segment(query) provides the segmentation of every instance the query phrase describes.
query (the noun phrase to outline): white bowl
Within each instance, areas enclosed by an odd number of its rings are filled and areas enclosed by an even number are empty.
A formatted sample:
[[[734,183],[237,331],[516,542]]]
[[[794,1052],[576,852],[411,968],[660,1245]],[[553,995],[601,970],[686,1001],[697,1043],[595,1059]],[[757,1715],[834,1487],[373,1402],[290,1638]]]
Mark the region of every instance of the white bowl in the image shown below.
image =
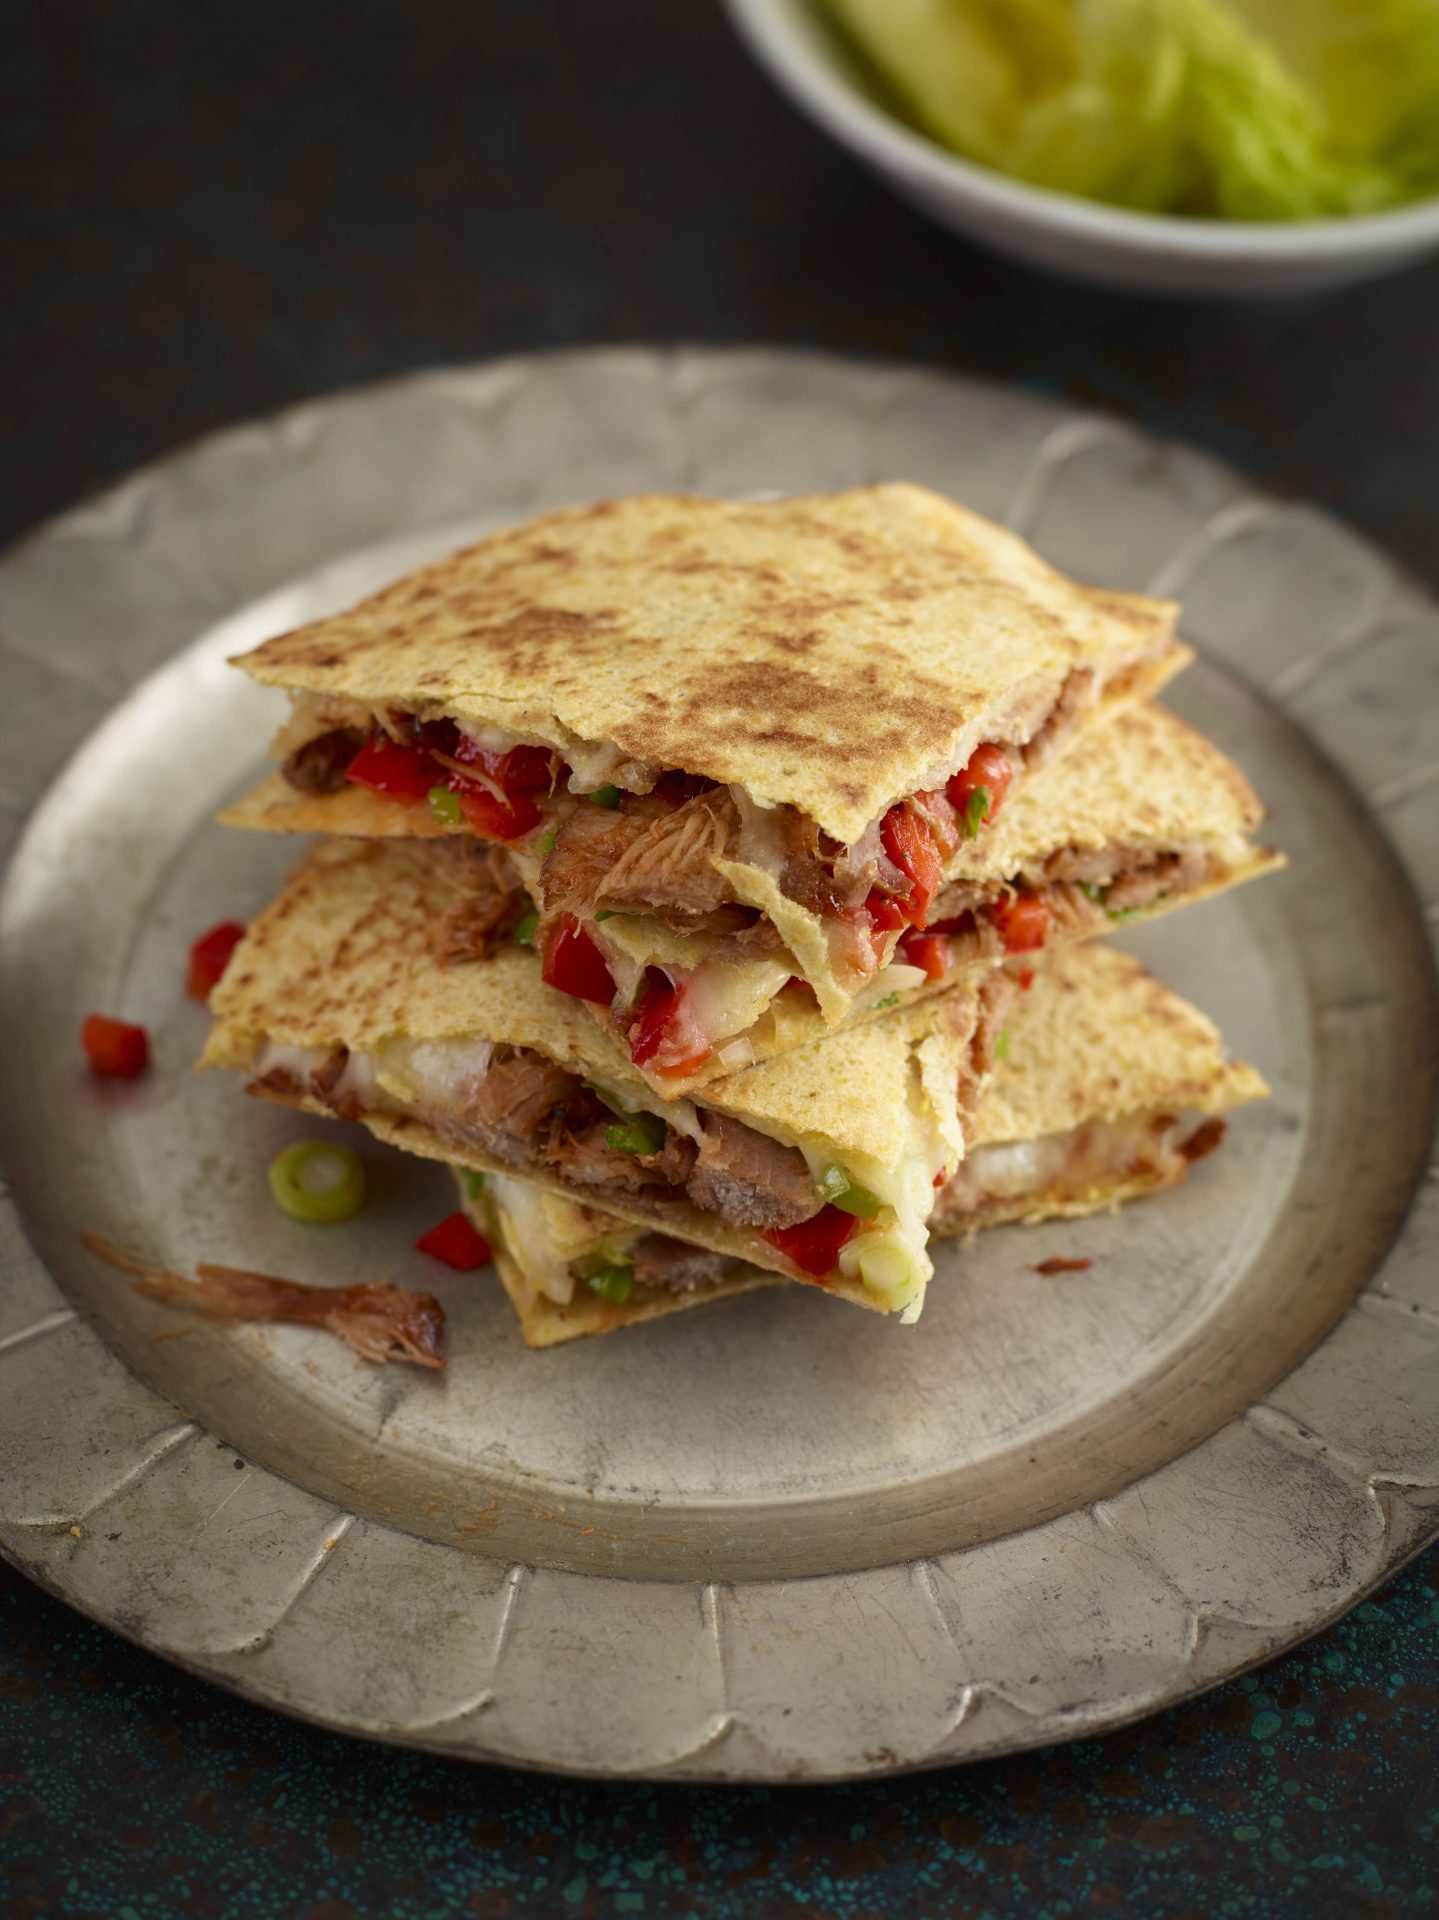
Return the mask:
[[[725,0],[733,21],[758,60],[790,98],[820,126],[882,176],[895,191],[943,224],[1027,262],[1109,286],[1165,292],[1235,296],[1312,291],[1351,283],[1396,270],[1439,248],[1439,198],[1387,213],[1304,223],[1253,223],[1140,214],[1030,186],[949,154],[885,113],[861,89],[840,48],[807,0]]]

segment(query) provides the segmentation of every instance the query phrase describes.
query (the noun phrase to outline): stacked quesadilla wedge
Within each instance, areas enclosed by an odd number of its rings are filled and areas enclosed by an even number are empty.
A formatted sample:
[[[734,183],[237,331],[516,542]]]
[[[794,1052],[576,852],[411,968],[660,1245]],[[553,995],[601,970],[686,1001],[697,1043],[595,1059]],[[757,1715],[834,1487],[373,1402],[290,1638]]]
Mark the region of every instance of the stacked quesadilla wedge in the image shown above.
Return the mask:
[[[717,1251],[883,1310],[917,1315],[930,1270],[925,1229],[936,1191],[963,1155],[963,1114],[977,1094],[1013,982],[1002,972],[883,1019],[854,1025],[704,1088],[695,1100],[663,1098],[634,1069],[627,1054],[575,1000],[543,984],[536,955],[512,945],[459,965],[437,956],[430,940],[442,878],[430,850],[397,841],[331,841],[315,846],[271,906],[252,923],[211,1000],[215,1021],[202,1064],[244,1069],[255,1093],[355,1121],[406,1150],[486,1171],[514,1170],[571,1199],[593,1200]]]
[[[1250,1065],[1226,1059],[1218,1030],[1199,1011],[1160,985],[1127,955],[1099,946],[1079,946],[1058,953],[1037,971],[1031,990],[1014,995],[999,1042],[999,1058],[968,1123],[966,1160],[940,1191],[929,1226],[933,1238],[961,1237],[1003,1222],[1034,1222],[1104,1210],[1179,1182],[1223,1137],[1223,1114],[1268,1094],[1263,1079]],[[546,1347],[723,1300],[779,1281],[776,1277],[509,1173],[484,1175],[457,1169],[463,1205],[493,1245],[496,1266],[529,1346]]]
[[[283,769],[224,818],[240,826],[419,839],[466,835],[504,847],[536,910],[535,938],[550,985],[618,1012],[633,1064],[675,1084],[735,1070],[735,1052],[794,983],[779,1024],[801,998],[836,1026],[900,948],[932,922],[947,882],[962,876],[1039,768],[1112,713],[1154,691],[1192,656],[1175,637],[1172,603],[1076,587],[1007,532],[916,486],[890,485],[757,504],[649,496],[546,516],[420,571],[349,612],[269,641],[237,664],[292,696],[292,717],[275,744]],[[1045,920],[1034,903],[1010,894],[992,922],[1009,953],[1042,946]]]

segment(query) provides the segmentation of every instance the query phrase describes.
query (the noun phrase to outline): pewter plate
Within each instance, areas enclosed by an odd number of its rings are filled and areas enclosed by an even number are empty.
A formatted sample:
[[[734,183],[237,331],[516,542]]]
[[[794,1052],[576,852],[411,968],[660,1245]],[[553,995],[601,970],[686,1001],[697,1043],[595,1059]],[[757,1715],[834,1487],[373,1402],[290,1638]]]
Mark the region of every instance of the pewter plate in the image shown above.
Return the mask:
[[[1439,611],[1374,551],[1316,512],[1264,499],[1212,462],[1070,409],[947,376],[798,354],[611,351],[540,357],[398,382],[218,436],[56,522],[0,565],[0,827],[17,847],[0,917],[0,1135],[11,1185],[0,1219],[0,1547],[67,1602],[200,1674],[321,1724],[450,1753],[581,1773],[712,1779],[835,1778],[942,1764],[1098,1731],[1196,1692],[1321,1626],[1419,1548],[1439,1514],[1439,1195],[1433,1147],[1439,878]],[[1275,1094],[1183,1188],[1111,1219],[994,1233],[943,1254],[922,1323],[906,1330],[797,1288],[543,1354],[526,1352],[492,1276],[442,1276],[410,1243],[452,1201],[443,1173],[366,1144],[375,1200],[353,1227],[305,1230],[276,1215],[263,1180],[274,1147],[312,1124],[244,1100],[228,1077],[191,1075],[205,1016],[180,993],[186,945],[201,928],[257,909],[295,854],[293,844],[214,828],[213,811],[254,777],[276,707],[223,661],[273,631],[328,610],[470,535],[556,504],[647,488],[814,489],[900,475],[926,481],[1019,528],[1055,561],[1096,582],[1180,593],[1201,660],[1172,694],[1263,786],[1289,873],[1146,930],[1132,946],[1266,1072]],[[364,1367],[318,1332],[219,1328],[149,1304],[78,1247],[81,1226],[185,1270],[210,1257],[319,1281],[386,1276],[442,1293],[452,1336],[446,1377]],[[147,1023],[156,1065],[135,1085],[93,1083],[75,1047],[79,1018],[98,1007]],[[1045,1280],[1032,1269],[1055,1251],[1093,1259],[1089,1272]]]

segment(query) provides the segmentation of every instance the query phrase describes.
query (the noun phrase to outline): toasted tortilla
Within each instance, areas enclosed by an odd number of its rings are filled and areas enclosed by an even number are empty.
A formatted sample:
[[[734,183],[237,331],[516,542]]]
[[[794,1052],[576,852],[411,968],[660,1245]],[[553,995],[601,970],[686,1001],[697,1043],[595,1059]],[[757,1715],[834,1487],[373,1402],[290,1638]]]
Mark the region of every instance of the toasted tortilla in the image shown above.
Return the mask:
[[[574,1000],[543,985],[536,955],[509,945],[487,960],[446,965],[435,957],[429,935],[443,900],[443,878],[430,850],[407,842],[323,841],[311,849],[274,903],[252,923],[210,1001],[215,1020],[201,1064],[253,1071],[268,1047],[324,1056],[341,1047],[373,1064],[385,1107],[355,1113],[375,1134],[415,1153],[484,1170],[505,1168],[398,1107],[412,1090],[416,1047],[487,1042],[528,1048],[619,1095],[626,1105],[663,1113],[665,1108],[614,1039]],[[919,1234],[932,1200],[932,1170],[952,1171],[964,1152],[958,1093],[978,1019],[978,991],[962,988],[881,1019],[848,1028],[705,1087],[700,1103],[812,1155],[839,1162],[867,1187],[913,1194],[925,1186],[923,1213],[910,1223]],[[653,1225],[673,1223],[683,1237],[798,1277],[786,1259],[751,1230],[735,1227],[681,1199],[646,1208],[638,1201],[622,1209]],[[258,1084],[255,1091],[319,1112],[331,1110],[304,1090]],[[863,1282],[827,1277],[829,1290],[885,1311]],[[916,1245],[919,1295],[928,1267]]]
[[[1174,603],[1079,586],[1048,566],[1017,536],[917,485],[885,484],[832,494],[751,503],[654,494],[562,511],[499,533],[411,575],[347,612],[273,638],[236,662],[257,681],[301,693],[501,729],[581,763],[598,749],[661,770],[678,770],[744,789],[760,807],[791,804],[847,844],[894,803],[963,764],[981,743],[1027,735],[1058,700],[1072,672],[1089,671],[1130,699],[1141,698],[1189,655],[1174,642]]]
[[[950,1184],[955,1189],[981,1164],[985,1149],[1063,1142],[1085,1129],[1132,1126],[1142,1132],[1159,1116],[1218,1116],[1268,1095],[1268,1086],[1252,1065],[1225,1057],[1221,1033],[1202,1013],[1156,981],[1131,957],[1108,947],[1080,946],[1056,953],[1037,971],[1032,990],[1017,997],[1008,1016],[1008,1045],[968,1124],[968,1157]],[[528,1346],[542,1348],[712,1303],[782,1280],[739,1263],[715,1283],[683,1293],[638,1285],[624,1303],[609,1302],[578,1283],[568,1304],[547,1295],[526,1265],[524,1248],[512,1246],[462,1180],[462,1202],[481,1229],[493,1236],[494,1261]],[[1055,1170],[1038,1189],[987,1205],[981,1213],[947,1212],[943,1193],[930,1227],[934,1239],[967,1237],[983,1227],[1077,1216],[1105,1210],[1182,1182],[1190,1163],[1181,1151],[1137,1156],[1117,1174],[1078,1183]],[[579,1252],[585,1231],[597,1242],[630,1223],[600,1209],[585,1209],[565,1242]],[[556,1212],[551,1233],[565,1225],[565,1214]]]

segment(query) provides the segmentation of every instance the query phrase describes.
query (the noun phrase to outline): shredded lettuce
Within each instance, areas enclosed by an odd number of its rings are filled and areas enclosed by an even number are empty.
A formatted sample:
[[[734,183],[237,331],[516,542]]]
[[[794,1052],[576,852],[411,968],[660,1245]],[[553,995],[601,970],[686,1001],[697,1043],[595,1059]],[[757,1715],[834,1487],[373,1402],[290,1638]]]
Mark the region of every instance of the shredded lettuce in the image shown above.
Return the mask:
[[[1129,0],[819,0],[869,67],[888,100],[919,128],[966,157],[1039,185],[1140,210],[1246,220],[1301,220],[1375,211],[1439,192],[1439,0]]]

